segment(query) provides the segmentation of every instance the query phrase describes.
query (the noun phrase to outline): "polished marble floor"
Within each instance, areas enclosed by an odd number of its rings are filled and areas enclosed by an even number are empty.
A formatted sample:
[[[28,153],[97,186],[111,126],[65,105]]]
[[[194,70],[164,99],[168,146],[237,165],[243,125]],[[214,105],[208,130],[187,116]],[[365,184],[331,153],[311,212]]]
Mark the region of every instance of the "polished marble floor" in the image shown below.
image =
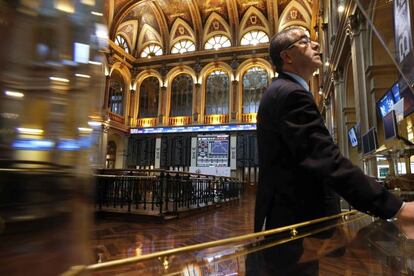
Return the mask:
[[[254,197],[252,193],[246,192],[240,200],[229,203],[214,209],[177,219],[168,220],[164,222],[147,222],[131,221],[125,222],[121,220],[107,219],[96,219],[94,224],[91,238],[92,256],[91,263],[101,262],[145,254],[210,241],[251,233],[253,230],[254,206]]]

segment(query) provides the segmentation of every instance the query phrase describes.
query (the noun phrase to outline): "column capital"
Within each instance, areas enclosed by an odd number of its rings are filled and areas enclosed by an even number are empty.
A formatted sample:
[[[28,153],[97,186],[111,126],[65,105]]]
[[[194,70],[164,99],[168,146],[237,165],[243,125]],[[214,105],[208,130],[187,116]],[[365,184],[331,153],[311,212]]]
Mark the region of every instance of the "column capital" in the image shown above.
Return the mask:
[[[351,40],[352,40],[354,36],[359,35],[360,32],[362,28],[364,22],[364,18],[363,17],[357,9],[356,12],[353,14],[348,16],[347,19],[346,30],[346,34],[350,36]]]
[[[333,71],[331,75],[331,80],[334,84],[335,85],[341,83],[339,82],[343,82],[343,71],[342,69],[338,69],[334,71]]]

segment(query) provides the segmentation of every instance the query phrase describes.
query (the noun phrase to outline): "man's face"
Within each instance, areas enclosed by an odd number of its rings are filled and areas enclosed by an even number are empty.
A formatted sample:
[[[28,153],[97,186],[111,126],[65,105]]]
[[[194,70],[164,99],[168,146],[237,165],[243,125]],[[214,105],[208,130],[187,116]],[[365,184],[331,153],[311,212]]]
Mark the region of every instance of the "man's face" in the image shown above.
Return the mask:
[[[312,72],[319,68],[322,64],[319,50],[320,47],[318,43],[310,40],[308,36],[302,31],[298,30],[291,31],[292,43],[284,51],[288,52],[290,63],[296,68],[306,68],[312,71]]]

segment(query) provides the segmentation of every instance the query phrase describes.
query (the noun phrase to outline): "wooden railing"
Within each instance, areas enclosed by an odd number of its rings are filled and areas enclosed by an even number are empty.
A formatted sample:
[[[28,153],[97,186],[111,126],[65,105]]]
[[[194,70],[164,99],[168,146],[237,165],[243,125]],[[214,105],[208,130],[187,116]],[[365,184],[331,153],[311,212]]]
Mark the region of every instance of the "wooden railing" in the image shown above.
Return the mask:
[[[109,119],[116,122],[123,124],[124,124],[124,117],[120,115],[110,112],[108,112]]]
[[[244,113],[246,114],[242,114],[242,119],[241,117],[242,123],[256,123],[257,121],[257,113]]]
[[[204,123],[207,124],[221,124],[228,123],[229,121],[229,116],[228,114],[222,115],[215,114],[213,115],[205,115],[204,118]]]
[[[157,122],[157,118],[142,118],[137,120],[137,127],[152,127],[156,126]]]
[[[169,125],[176,126],[184,125],[188,125],[192,123],[192,117],[190,116],[180,116],[178,117],[169,117]]]

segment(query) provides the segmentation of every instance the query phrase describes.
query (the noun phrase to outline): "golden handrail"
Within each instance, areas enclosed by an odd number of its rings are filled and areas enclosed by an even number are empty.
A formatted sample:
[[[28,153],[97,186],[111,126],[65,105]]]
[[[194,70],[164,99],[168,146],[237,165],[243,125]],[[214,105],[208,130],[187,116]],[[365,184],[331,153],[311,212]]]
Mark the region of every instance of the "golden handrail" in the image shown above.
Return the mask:
[[[131,257],[85,266],[78,266],[74,267],[63,275],[78,275],[84,272],[91,272],[126,265],[157,258],[190,251],[206,249],[206,248],[220,246],[227,244],[233,243],[265,236],[281,233],[289,230],[294,235],[298,234],[296,229],[338,218],[344,218],[348,216],[357,214],[359,211],[353,210],[351,211],[343,212],[339,214],[308,221],[287,226],[269,230],[256,233],[247,234],[230,238],[213,241],[167,250],[157,252],[141,256]]]

